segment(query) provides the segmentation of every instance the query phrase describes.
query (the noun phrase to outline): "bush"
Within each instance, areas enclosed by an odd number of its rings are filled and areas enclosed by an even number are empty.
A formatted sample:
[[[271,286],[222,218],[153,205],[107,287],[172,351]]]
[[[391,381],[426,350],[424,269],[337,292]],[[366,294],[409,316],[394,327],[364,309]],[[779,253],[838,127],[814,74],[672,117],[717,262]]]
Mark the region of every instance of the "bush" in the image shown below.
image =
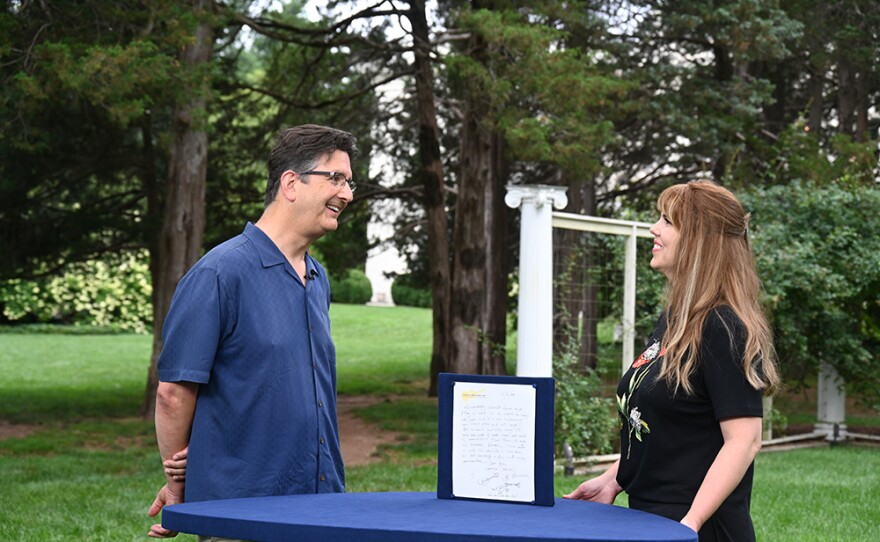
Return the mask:
[[[152,318],[151,287],[147,251],[141,251],[109,256],[104,260],[96,260],[71,264],[63,274],[34,280],[13,279],[0,283],[0,301],[4,315],[10,322],[39,323],[47,324],[56,323],[93,327],[109,328],[144,333],[150,330]]]
[[[350,304],[364,304],[370,301],[372,297],[372,285],[362,270],[352,268],[347,271],[345,276],[341,281],[330,277],[331,291],[331,299],[333,302]]]
[[[575,457],[611,453],[613,440],[617,430],[617,416],[612,408],[612,401],[604,396],[598,372],[589,369],[585,374],[579,370],[575,356],[570,353],[565,353],[555,359],[553,369],[556,380],[555,421],[555,444],[557,457],[562,457],[564,444],[569,444]]]
[[[397,305],[428,308],[432,307],[432,299],[430,291],[399,284],[396,280],[392,285],[391,289],[393,301]]]
[[[428,308],[432,307],[432,297],[429,285],[423,284],[419,277],[412,273],[408,273],[397,276],[392,284],[391,292],[394,303],[398,305]]]
[[[880,398],[880,246],[880,187],[840,179],[822,184],[794,181],[784,186],[760,187],[742,194],[744,204],[753,214],[753,230],[749,233],[765,292],[765,300],[772,316],[776,348],[787,380],[807,384],[807,379],[818,372],[820,362],[824,360],[833,365],[855,393],[869,404],[875,404]]]

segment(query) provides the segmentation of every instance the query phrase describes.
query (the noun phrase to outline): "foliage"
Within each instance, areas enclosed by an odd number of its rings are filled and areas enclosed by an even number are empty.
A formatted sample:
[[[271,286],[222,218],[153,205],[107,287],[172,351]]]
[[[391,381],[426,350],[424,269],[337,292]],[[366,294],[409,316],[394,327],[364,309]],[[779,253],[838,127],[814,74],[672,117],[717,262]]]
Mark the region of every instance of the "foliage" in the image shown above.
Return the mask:
[[[59,267],[45,267],[46,262],[63,264],[97,258],[102,254],[148,247],[160,221],[161,181],[168,143],[164,139],[174,101],[187,86],[184,82],[205,75],[182,69],[176,60],[178,50],[185,45],[194,21],[186,7],[169,2],[112,2],[90,0],[44,4],[17,2],[0,11],[4,30],[0,50],[0,185],[0,246],[5,257],[0,262],[0,278],[20,278],[59,272]]]
[[[575,457],[580,457],[611,452],[614,433],[617,428],[617,419],[612,409],[613,404],[610,398],[605,396],[598,373],[592,369],[582,370],[574,354],[569,351],[555,357],[553,371],[556,382],[555,415],[555,444],[557,457],[564,457],[563,446],[569,444]]]
[[[756,189],[742,196],[753,215],[753,242],[773,324],[777,349],[785,376],[801,383],[816,374],[820,360],[829,362],[856,391],[875,401],[880,393],[880,260],[880,186],[842,180],[824,184],[794,181],[787,185]]]
[[[731,173],[729,181],[736,186],[747,187],[755,181],[765,185],[784,184],[797,180],[809,184],[824,185],[835,180],[841,180],[844,185],[871,184],[874,180],[877,166],[876,141],[857,141],[851,135],[835,134],[820,138],[811,133],[805,119],[798,117],[782,130],[774,145],[755,145],[753,151],[753,162],[761,164],[751,170],[744,165]]]
[[[31,280],[13,279],[0,283],[0,297],[5,318],[11,321],[49,322],[120,329],[143,333],[149,331],[152,319],[151,288],[149,272],[145,251],[109,256],[105,259],[70,264],[63,274]]]
[[[266,159],[278,131],[288,126],[310,123],[332,126],[351,132],[358,140],[359,159],[353,162],[353,176],[362,187],[369,186],[369,168],[373,145],[371,127],[377,114],[374,92],[356,93],[361,82],[351,64],[358,55],[356,43],[334,48],[321,40],[309,46],[298,35],[288,40],[280,28],[305,29],[318,36],[325,21],[310,22],[303,12],[304,2],[297,1],[270,6],[260,15],[266,19],[266,25],[279,31],[269,36],[255,34],[252,40],[234,40],[219,53],[216,61],[215,100],[211,108],[205,243],[209,248],[240,232],[245,220],[257,221],[262,211],[266,185]],[[370,246],[366,235],[371,212],[366,200],[359,197],[342,212],[337,230],[316,241],[311,248],[321,251],[319,260],[333,277],[343,279],[349,268],[363,268]],[[230,16],[247,12],[246,5],[228,5]],[[357,196],[365,191],[360,187]],[[238,31],[232,26],[227,31]]]
[[[423,285],[419,283],[419,276],[412,273],[407,273],[396,277],[391,286],[392,299],[396,305],[419,307],[432,307],[432,299],[431,292],[428,285]]]
[[[537,2],[527,7],[484,9],[463,12],[458,19],[458,25],[477,34],[485,44],[485,59],[472,54],[452,55],[445,59],[454,88],[465,87],[480,95],[485,102],[486,121],[499,128],[510,146],[509,153],[514,160],[537,163],[553,162],[565,172],[578,178],[590,178],[603,172],[602,149],[613,145],[617,137],[613,123],[615,116],[633,105],[629,98],[637,83],[619,76],[598,61],[599,55],[588,47],[579,47],[573,33],[586,31],[583,25],[597,26],[595,21],[584,21],[586,8],[575,1],[570,9],[561,9],[552,2]]]
[[[363,304],[369,302],[372,297],[372,287],[370,282],[363,271],[359,269],[351,268],[346,273],[343,279],[334,279],[332,275],[330,277],[331,291],[331,297],[332,301],[337,303],[358,304]]]

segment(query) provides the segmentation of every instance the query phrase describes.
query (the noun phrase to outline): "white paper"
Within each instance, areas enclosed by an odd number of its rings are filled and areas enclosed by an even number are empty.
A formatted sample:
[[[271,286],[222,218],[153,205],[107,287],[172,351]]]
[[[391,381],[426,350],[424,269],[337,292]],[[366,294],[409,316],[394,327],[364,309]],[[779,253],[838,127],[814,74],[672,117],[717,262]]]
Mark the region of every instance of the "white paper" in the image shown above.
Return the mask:
[[[452,454],[452,492],[455,497],[531,502],[535,501],[535,466],[534,461],[535,439],[536,389],[533,385],[455,382],[453,391]]]

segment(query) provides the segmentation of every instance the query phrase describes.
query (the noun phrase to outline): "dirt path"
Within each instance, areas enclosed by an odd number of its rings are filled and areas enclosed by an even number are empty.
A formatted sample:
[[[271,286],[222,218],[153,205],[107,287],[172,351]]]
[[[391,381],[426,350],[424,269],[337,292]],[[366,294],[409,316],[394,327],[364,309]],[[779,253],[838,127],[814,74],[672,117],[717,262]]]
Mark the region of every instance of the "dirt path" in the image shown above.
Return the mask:
[[[376,426],[364,421],[353,414],[354,409],[371,405],[383,400],[382,398],[371,396],[339,396],[337,406],[342,456],[346,466],[354,466],[363,465],[379,461],[379,457],[374,455],[377,448],[383,444],[391,443],[397,440],[398,434],[381,430]]]
[[[40,429],[40,426],[23,424],[12,424],[4,420],[0,420],[0,440],[11,438],[23,438],[35,432]]]

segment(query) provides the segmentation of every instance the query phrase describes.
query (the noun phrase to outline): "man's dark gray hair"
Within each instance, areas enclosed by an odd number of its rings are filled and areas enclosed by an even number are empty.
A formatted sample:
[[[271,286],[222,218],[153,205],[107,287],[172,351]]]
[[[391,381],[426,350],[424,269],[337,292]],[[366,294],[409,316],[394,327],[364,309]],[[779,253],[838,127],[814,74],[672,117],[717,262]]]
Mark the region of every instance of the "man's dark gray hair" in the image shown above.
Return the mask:
[[[268,177],[264,205],[267,206],[273,202],[279,189],[281,175],[288,170],[300,173],[314,169],[323,158],[337,150],[346,152],[353,163],[357,155],[356,138],[348,132],[328,127],[310,124],[286,128],[279,132],[276,145],[271,152],[268,161]]]

